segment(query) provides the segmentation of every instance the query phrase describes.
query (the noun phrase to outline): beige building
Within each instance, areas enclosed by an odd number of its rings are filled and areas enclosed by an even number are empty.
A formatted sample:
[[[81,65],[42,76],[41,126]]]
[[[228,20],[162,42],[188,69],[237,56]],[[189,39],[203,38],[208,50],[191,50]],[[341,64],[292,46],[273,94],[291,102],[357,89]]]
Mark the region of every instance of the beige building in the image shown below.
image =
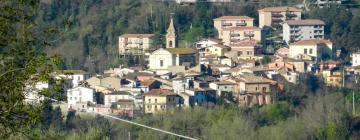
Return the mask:
[[[124,34],[119,37],[119,54],[142,54],[146,52],[152,47],[152,43],[154,39],[154,34]]]
[[[147,114],[153,114],[161,111],[165,111],[165,110],[170,108],[174,108],[180,105],[180,99],[178,95],[173,93],[171,90],[163,89],[154,89],[144,94],[144,112]]]
[[[261,32],[261,28],[260,28],[252,26],[250,27],[232,27],[223,29],[222,34],[219,34],[219,38],[224,42],[224,46],[225,45],[232,47],[232,46],[240,43],[244,40],[256,40],[257,42],[261,42],[262,38]]]
[[[227,46],[226,46],[219,44],[214,44],[216,45],[212,45],[206,49],[206,55],[213,55],[220,56],[224,56],[226,52],[227,52],[231,49]]]
[[[223,17],[219,17],[212,20],[214,20],[214,27],[217,31],[219,35],[219,36],[223,33],[223,29],[233,27],[243,27],[245,26],[250,27],[254,26],[253,23],[254,19],[250,17],[246,16],[221,16]]]
[[[149,69],[152,70],[169,70],[169,67],[176,66],[183,66],[187,65],[194,66],[196,65],[197,55],[196,57],[196,52],[194,49],[188,48],[167,48],[165,49],[161,48],[151,53],[149,57]]]
[[[312,39],[314,40],[303,40],[293,43],[289,45],[289,56],[292,58],[296,58],[299,54],[303,54],[308,55],[317,59],[318,60],[324,58],[331,58],[332,56],[332,49],[333,45],[331,41],[327,40],[318,40]]]
[[[286,7],[267,7],[263,9],[258,10],[259,16],[259,27],[262,28],[266,26],[272,26],[270,27],[280,28],[285,21],[288,20],[297,20],[301,19],[301,11],[303,10],[293,7],[288,7],[284,6]]]

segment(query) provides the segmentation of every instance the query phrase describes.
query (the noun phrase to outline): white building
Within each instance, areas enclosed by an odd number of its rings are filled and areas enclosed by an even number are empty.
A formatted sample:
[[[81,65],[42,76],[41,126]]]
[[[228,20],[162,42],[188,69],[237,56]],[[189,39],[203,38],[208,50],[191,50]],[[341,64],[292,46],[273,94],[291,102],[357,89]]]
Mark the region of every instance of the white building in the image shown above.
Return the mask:
[[[316,59],[316,60],[320,60],[322,58],[332,58],[332,51],[333,45],[331,41],[327,40],[316,40],[312,39],[314,40],[303,40],[293,43],[292,42],[289,46],[289,56],[296,59],[297,56],[299,56],[299,54],[303,54],[308,55]]]
[[[209,84],[209,88],[213,89],[217,91],[217,96],[221,96],[221,93],[224,92],[232,92],[232,94],[235,90],[235,86],[236,84],[232,82],[226,81],[220,81],[218,82],[212,82]]]
[[[115,103],[119,101],[117,100],[123,100],[123,99],[127,100],[132,99],[130,100],[134,100],[134,98],[131,94],[131,93],[124,91],[116,91],[118,92],[114,92],[109,94],[105,94],[104,97],[104,105],[107,106],[111,106],[112,103]]]
[[[287,44],[292,43],[296,41],[302,40],[317,39],[324,39],[324,27],[325,23],[323,21],[316,19],[307,19],[305,20],[290,20],[286,21],[283,25],[283,39]]]
[[[352,59],[352,66],[354,67],[355,66],[359,66],[360,64],[360,52],[356,52],[351,55]]]
[[[55,72],[56,78],[61,79],[61,78],[64,79],[71,80],[71,83],[70,88],[78,87],[77,86],[79,85],[80,81],[84,81],[90,78],[91,76],[92,75],[82,70],[59,70]]]
[[[25,100],[25,102],[32,103],[37,103],[45,98],[43,96],[38,94],[40,92],[45,89],[49,88],[49,86],[48,82],[44,82],[40,81],[41,82],[38,82],[33,85],[26,85],[24,92]]]
[[[350,0],[318,0],[315,2],[316,6],[317,4],[319,8],[323,8],[325,6],[330,6],[330,4],[342,4],[342,3]]]
[[[94,103],[94,93],[95,93],[94,89],[85,87],[74,87],[76,88],[68,89],[67,92],[67,101],[70,106],[74,105],[78,103],[83,103],[90,102]]]

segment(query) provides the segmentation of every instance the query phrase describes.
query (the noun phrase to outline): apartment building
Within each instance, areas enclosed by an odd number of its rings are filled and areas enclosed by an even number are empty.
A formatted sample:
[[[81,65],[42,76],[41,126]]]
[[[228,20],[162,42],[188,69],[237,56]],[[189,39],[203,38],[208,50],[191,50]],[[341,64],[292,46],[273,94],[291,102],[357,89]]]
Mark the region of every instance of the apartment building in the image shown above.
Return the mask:
[[[223,32],[219,37],[223,40],[224,44],[231,47],[242,42],[244,40],[256,40],[257,42],[261,42],[262,39],[261,28],[260,28],[253,26],[246,26],[242,27],[235,27],[225,28],[224,27]]]
[[[221,16],[223,17],[219,17],[212,20],[214,20],[214,27],[217,31],[219,36],[217,37],[221,38],[220,35],[221,37],[223,33],[223,29],[234,27],[250,27],[254,26],[253,24],[254,20],[253,18],[246,16]]]
[[[267,7],[263,9],[258,10],[259,16],[259,27],[262,28],[266,26],[270,26],[276,28],[281,28],[283,23],[287,20],[300,20],[301,18],[301,9],[300,9],[293,7],[289,7],[283,6],[285,7]]]
[[[142,54],[146,52],[151,48],[153,40],[154,40],[154,34],[124,34],[119,37],[119,54]]]
[[[320,8],[323,8],[325,6],[329,6],[331,4],[342,4],[342,3],[350,0],[316,0],[315,4]]]
[[[283,40],[287,43],[292,43],[296,41],[302,40],[317,39],[324,39],[324,27],[325,23],[321,20],[315,19],[307,19],[305,20],[290,20],[286,21],[283,25]]]
[[[316,59],[317,60],[319,60],[323,58],[331,58],[332,56],[332,52],[333,44],[331,41],[327,40],[319,40],[313,39],[311,40],[303,40],[293,43],[292,42],[289,46],[289,54],[291,58],[295,58],[298,56],[296,55],[303,54],[308,55]]]
[[[258,45],[256,40],[251,40],[245,39],[247,40],[243,40],[238,43],[231,46],[231,51],[234,52],[236,57],[241,59],[248,60],[252,59],[254,58],[256,54],[260,54],[261,51],[259,46]]]

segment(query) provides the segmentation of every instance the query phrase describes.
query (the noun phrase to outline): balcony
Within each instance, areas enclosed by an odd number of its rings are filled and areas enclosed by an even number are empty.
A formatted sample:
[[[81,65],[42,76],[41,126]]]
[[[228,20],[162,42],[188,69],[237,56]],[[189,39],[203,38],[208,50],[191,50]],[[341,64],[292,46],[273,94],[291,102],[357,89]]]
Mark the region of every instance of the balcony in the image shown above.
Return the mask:
[[[282,22],[284,21],[281,19],[272,19],[272,22],[277,22],[275,23]]]
[[[293,13],[287,13],[286,16],[290,18],[297,17],[297,15]]]
[[[230,34],[231,37],[239,37],[241,35],[237,33],[238,34],[235,33]]]
[[[254,37],[255,36],[254,33],[245,33],[245,37]]]
[[[290,30],[293,31],[299,31],[301,29],[298,27],[291,27]]]
[[[222,26],[232,26],[232,23],[222,23]]]
[[[279,13],[274,13],[273,12],[272,17],[278,17],[276,18],[283,17],[283,15]]]
[[[244,22],[239,22],[241,23],[236,23],[236,26],[244,26],[248,25]]]
[[[239,42],[241,40],[239,39],[230,39],[230,42]]]

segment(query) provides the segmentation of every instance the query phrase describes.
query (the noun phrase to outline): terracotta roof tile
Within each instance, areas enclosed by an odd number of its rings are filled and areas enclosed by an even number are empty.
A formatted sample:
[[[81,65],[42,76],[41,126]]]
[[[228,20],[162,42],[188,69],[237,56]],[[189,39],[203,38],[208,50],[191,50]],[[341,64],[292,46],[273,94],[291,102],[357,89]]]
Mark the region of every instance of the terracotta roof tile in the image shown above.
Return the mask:
[[[302,45],[311,45],[326,44],[332,44],[332,42],[328,40],[319,40],[314,39],[310,40],[301,40],[297,42],[290,44],[290,46],[295,45],[295,46]]]
[[[285,22],[289,25],[325,25],[325,24],[322,20],[314,19],[307,19],[305,20],[289,20]]]
[[[152,90],[144,94],[146,96],[164,96],[177,95],[175,94],[170,90],[166,89],[152,89]]]
[[[291,11],[301,12],[303,10],[294,7],[290,7],[285,6],[281,7],[267,7],[259,10],[259,11],[268,12],[284,12],[288,10]]]
[[[214,19],[215,20],[253,20],[255,19],[247,16],[222,16]]]
[[[191,48],[166,48],[166,50],[173,54],[193,54],[197,52],[193,49]]]
[[[154,36],[154,34],[124,34],[119,37],[130,38],[149,38]]]

